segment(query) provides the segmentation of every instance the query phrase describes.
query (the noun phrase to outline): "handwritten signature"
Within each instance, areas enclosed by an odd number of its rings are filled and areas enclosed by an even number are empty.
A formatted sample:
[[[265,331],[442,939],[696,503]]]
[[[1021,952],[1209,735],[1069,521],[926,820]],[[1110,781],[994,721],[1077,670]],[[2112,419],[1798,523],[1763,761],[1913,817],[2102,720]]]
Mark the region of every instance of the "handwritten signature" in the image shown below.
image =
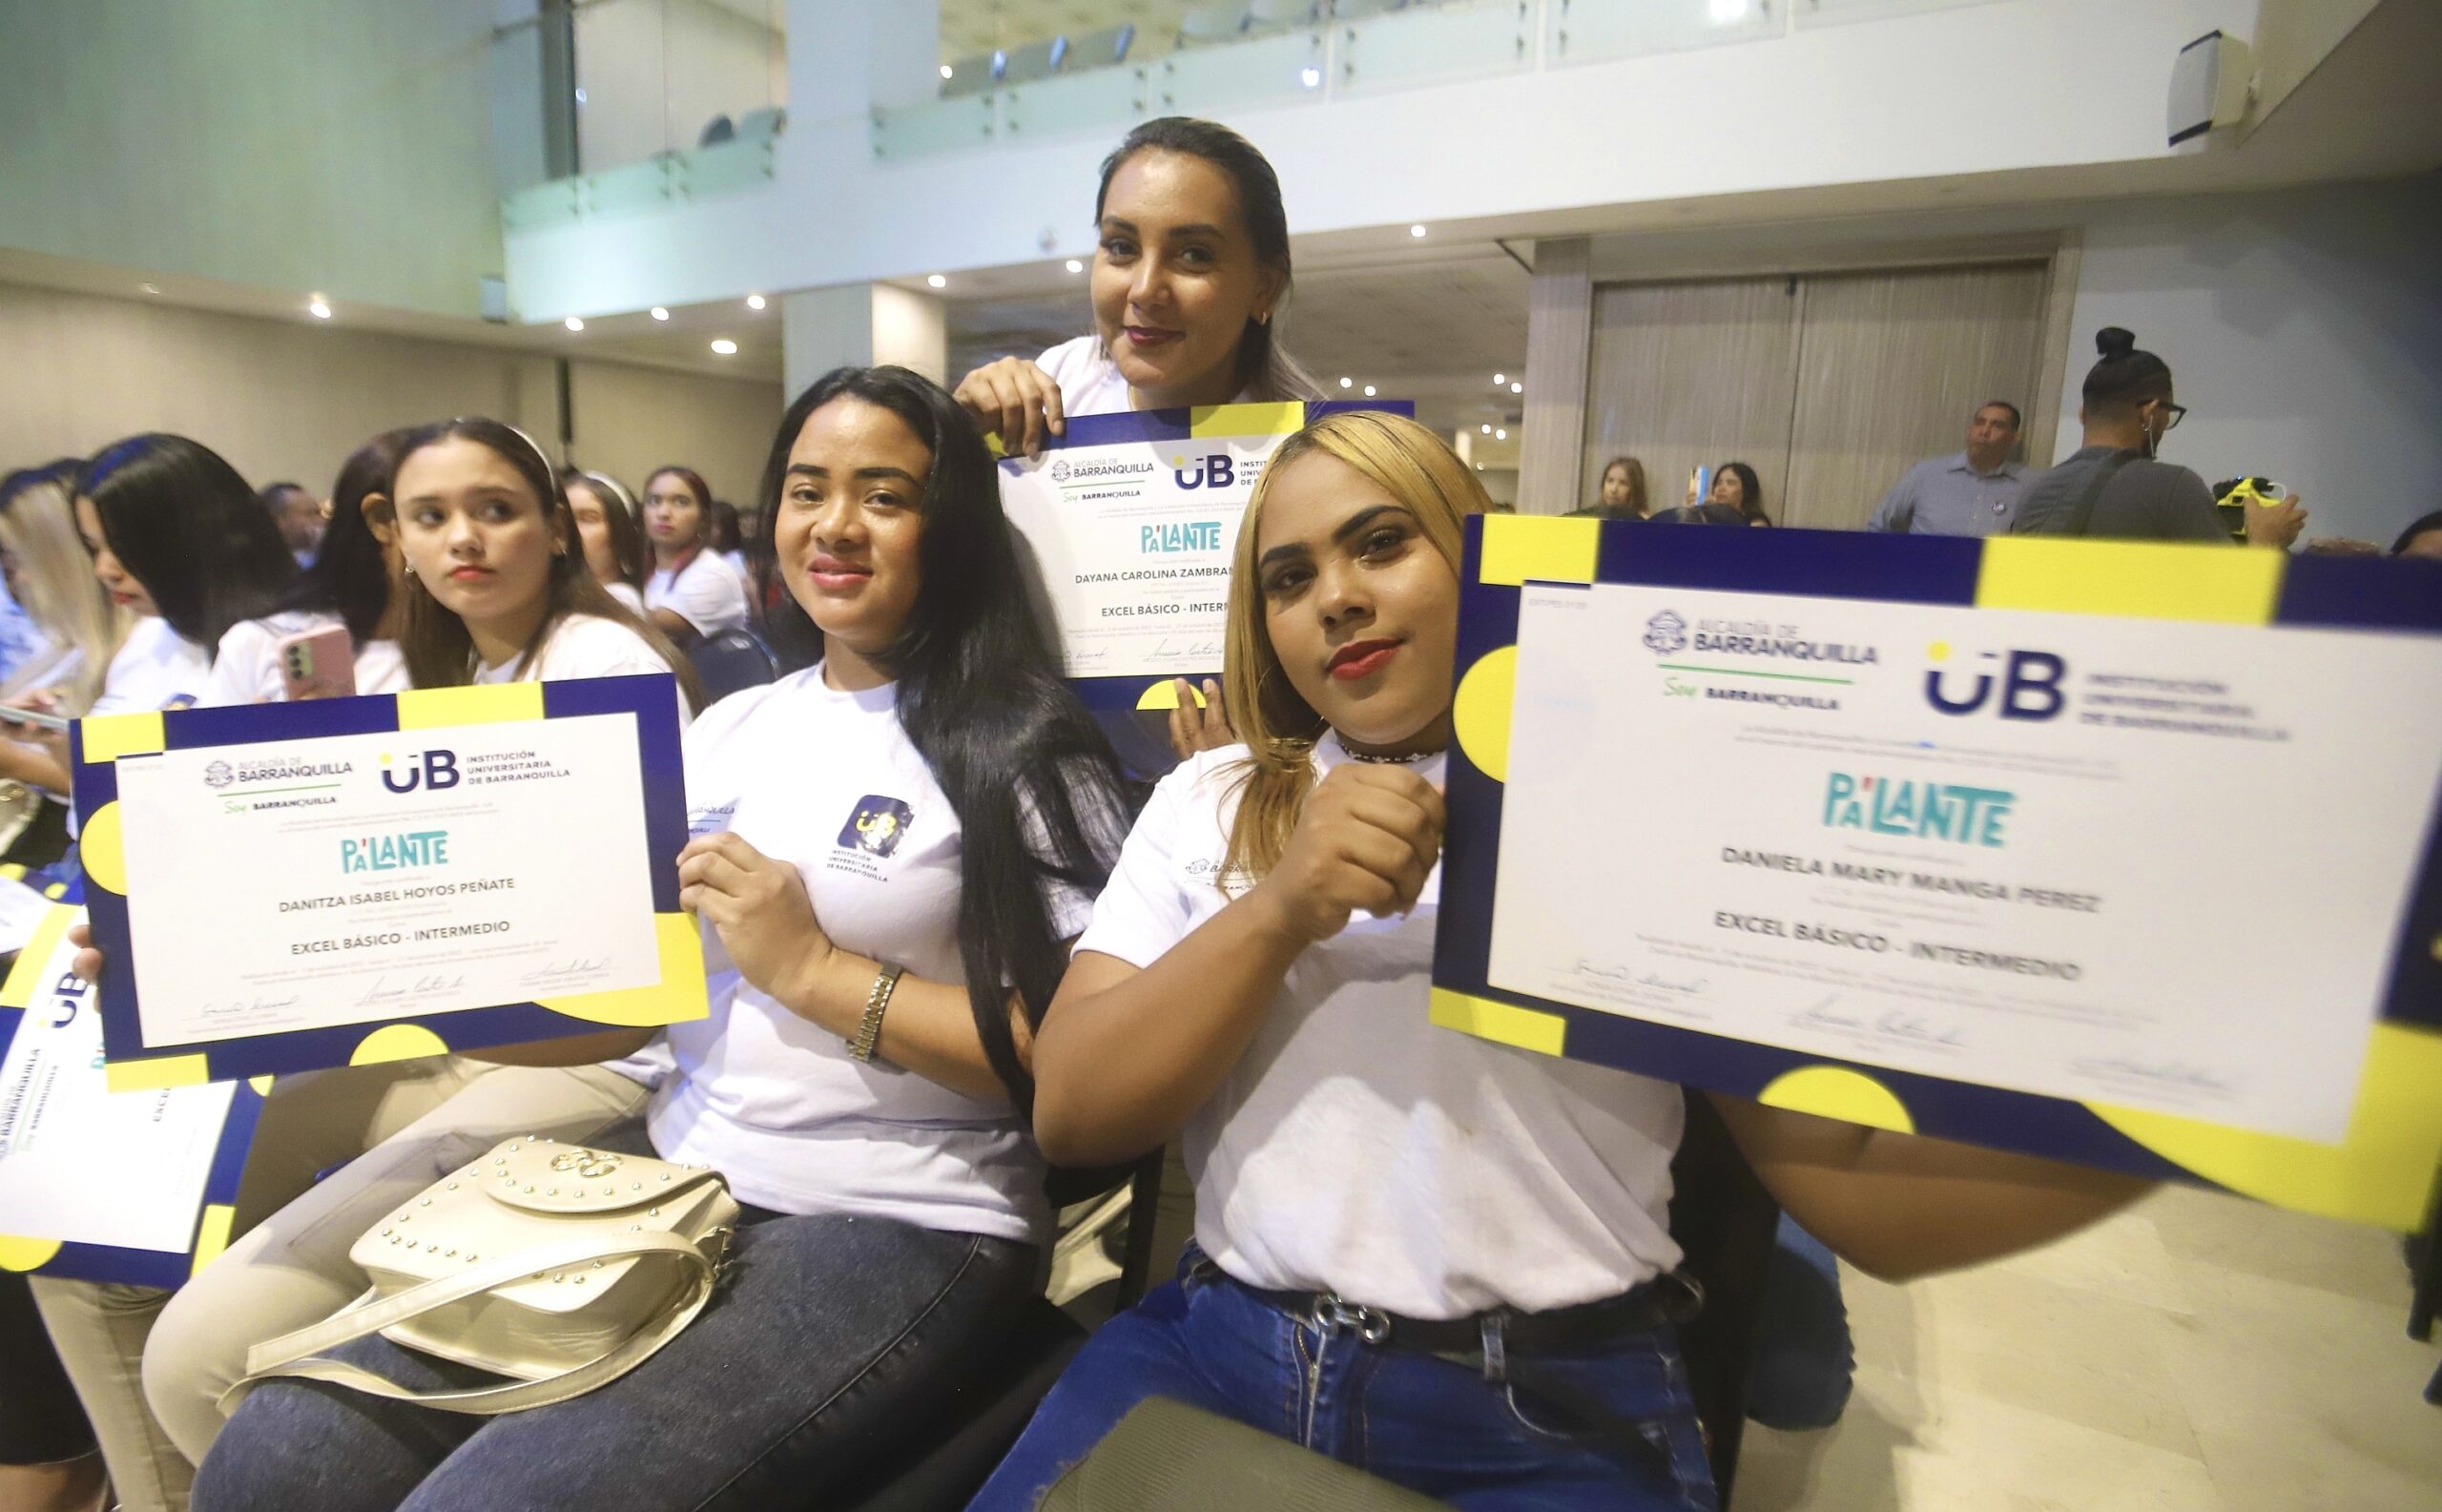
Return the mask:
[[[2122,1057],[2094,1057],[2078,1059],[2069,1064],[2074,1073],[2104,1079],[2136,1080],[2226,1094],[2235,1088],[2211,1069],[2174,1060],[2157,1063]]]
[[[1150,654],[1151,658],[1184,660],[1200,666],[1217,664],[1222,655],[1222,646],[1217,639],[1190,639],[1182,643],[1177,637],[1167,637],[1157,643]]]
[[[592,958],[579,958],[570,961],[552,964],[529,973],[520,979],[521,984],[554,983],[595,976],[607,968],[608,961]]]
[[[409,986],[392,986],[387,976],[377,977],[372,985],[358,1001],[359,1005],[372,1005],[463,990],[466,979],[463,975],[447,976],[437,974],[420,975]]]
[[[205,1003],[197,1008],[198,1015],[205,1018],[218,1018],[248,1015],[284,1010],[295,1007],[300,1000],[299,996],[293,995],[286,998],[272,1000],[259,997],[226,1003]]]
[[[1964,1031],[1956,1025],[1938,1024],[1907,1009],[1890,1009],[1872,1021],[1857,1013],[1833,1011],[1842,995],[1833,992],[1791,1019],[1790,1026],[1945,1047],[1954,1049],[1964,1044]]]

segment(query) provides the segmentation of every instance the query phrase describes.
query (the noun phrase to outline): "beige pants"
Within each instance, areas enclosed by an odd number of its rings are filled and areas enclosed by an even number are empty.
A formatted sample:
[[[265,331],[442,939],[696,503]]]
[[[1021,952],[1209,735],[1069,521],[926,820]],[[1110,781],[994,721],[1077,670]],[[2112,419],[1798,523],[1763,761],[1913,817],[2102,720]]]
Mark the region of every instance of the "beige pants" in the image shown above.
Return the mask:
[[[384,1212],[506,1140],[525,1133],[579,1142],[644,1107],[646,1088],[605,1067],[587,1066],[564,1068],[495,1067],[255,1228],[176,1294],[154,1327],[143,1357],[142,1385],[154,1414],[187,1459],[199,1463],[222,1423],[219,1398],[244,1373],[244,1357],[254,1345],[326,1317],[362,1293],[366,1280],[347,1253]]]
[[[498,1067],[454,1057],[304,1073],[278,1078],[261,1112],[237,1199],[232,1232],[242,1235],[313,1187],[318,1172],[356,1158]],[[46,1325],[100,1442],[109,1475],[127,1512],[179,1512],[185,1505],[194,1468],[148,1409],[141,1377],[148,1341],[172,1294],[158,1289],[35,1276],[31,1283]]]

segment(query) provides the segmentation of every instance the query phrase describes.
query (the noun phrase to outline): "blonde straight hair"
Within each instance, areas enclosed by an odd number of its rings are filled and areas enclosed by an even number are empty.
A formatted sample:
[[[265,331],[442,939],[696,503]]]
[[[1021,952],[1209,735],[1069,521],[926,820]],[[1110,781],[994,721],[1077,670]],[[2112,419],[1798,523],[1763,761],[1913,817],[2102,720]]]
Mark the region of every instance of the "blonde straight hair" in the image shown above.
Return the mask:
[[[77,670],[68,682],[58,713],[67,716],[81,716],[98,695],[111,663],[133,623],[133,616],[109,597],[94,575],[93,561],[77,530],[69,488],[58,481],[44,479],[20,487],[0,511],[0,549],[16,557],[22,608],[57,648],[73,647],[80,654]]]
[[[1250,751],[1232,779],[1238,799],[1220,879],[1260,880],[1278,862],[1314,781],[1312,752],[1326,723],[1292,686],[1270,640],[1257,568],[1261,516],[1273,482],[1287,466],[1312,452],[1331,456],[1357,471],[1414,514],[1426,539],[1457,574],[1459,570],[1464,518],[1486,511],[1490,501],[1472,471],[1435,432],[1404,417],[1376,411],[1340,411],[1317,419],[1285,441],[1267,463],[1250,499],[1235,547],[1225,632],[1224,697],[1227,714]]]

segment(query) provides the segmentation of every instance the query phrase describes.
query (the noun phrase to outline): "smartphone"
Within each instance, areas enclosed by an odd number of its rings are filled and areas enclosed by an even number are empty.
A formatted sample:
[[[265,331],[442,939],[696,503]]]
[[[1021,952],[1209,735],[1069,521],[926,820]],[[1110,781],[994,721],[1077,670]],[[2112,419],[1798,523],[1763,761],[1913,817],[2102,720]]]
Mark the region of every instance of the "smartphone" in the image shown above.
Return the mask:
[[[344,626],[337,625],[282,638],[275,649],[285,697],[288,701],[352,696],[355,693],[352,638]]]

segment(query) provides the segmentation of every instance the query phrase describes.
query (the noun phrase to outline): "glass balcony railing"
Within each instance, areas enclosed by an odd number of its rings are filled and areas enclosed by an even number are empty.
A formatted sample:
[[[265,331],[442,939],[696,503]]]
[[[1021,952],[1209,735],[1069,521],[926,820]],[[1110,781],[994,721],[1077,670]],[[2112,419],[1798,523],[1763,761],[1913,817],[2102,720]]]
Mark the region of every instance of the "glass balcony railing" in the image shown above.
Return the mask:
[[[498,0],[503,13],[493,40],[495,132],[506,224],[513,231],[589,214],[657,206],[769,179],[774,142],[786,127],[786,0]]]
[[[1795,29],[1994,0],[1232,0],[1223,4],[1107,0],[1065,8],[1074,29],[1053,36],[1016,33],[994,0],[942,0],[939,96],[930,102],[875,113],[874,151],[885,159],[973,149],[991,140],[1069,130],[1107,129],[1162,114],[1217,114],[1540,68],[1557,68],[1688,49],[1768,40]]]

